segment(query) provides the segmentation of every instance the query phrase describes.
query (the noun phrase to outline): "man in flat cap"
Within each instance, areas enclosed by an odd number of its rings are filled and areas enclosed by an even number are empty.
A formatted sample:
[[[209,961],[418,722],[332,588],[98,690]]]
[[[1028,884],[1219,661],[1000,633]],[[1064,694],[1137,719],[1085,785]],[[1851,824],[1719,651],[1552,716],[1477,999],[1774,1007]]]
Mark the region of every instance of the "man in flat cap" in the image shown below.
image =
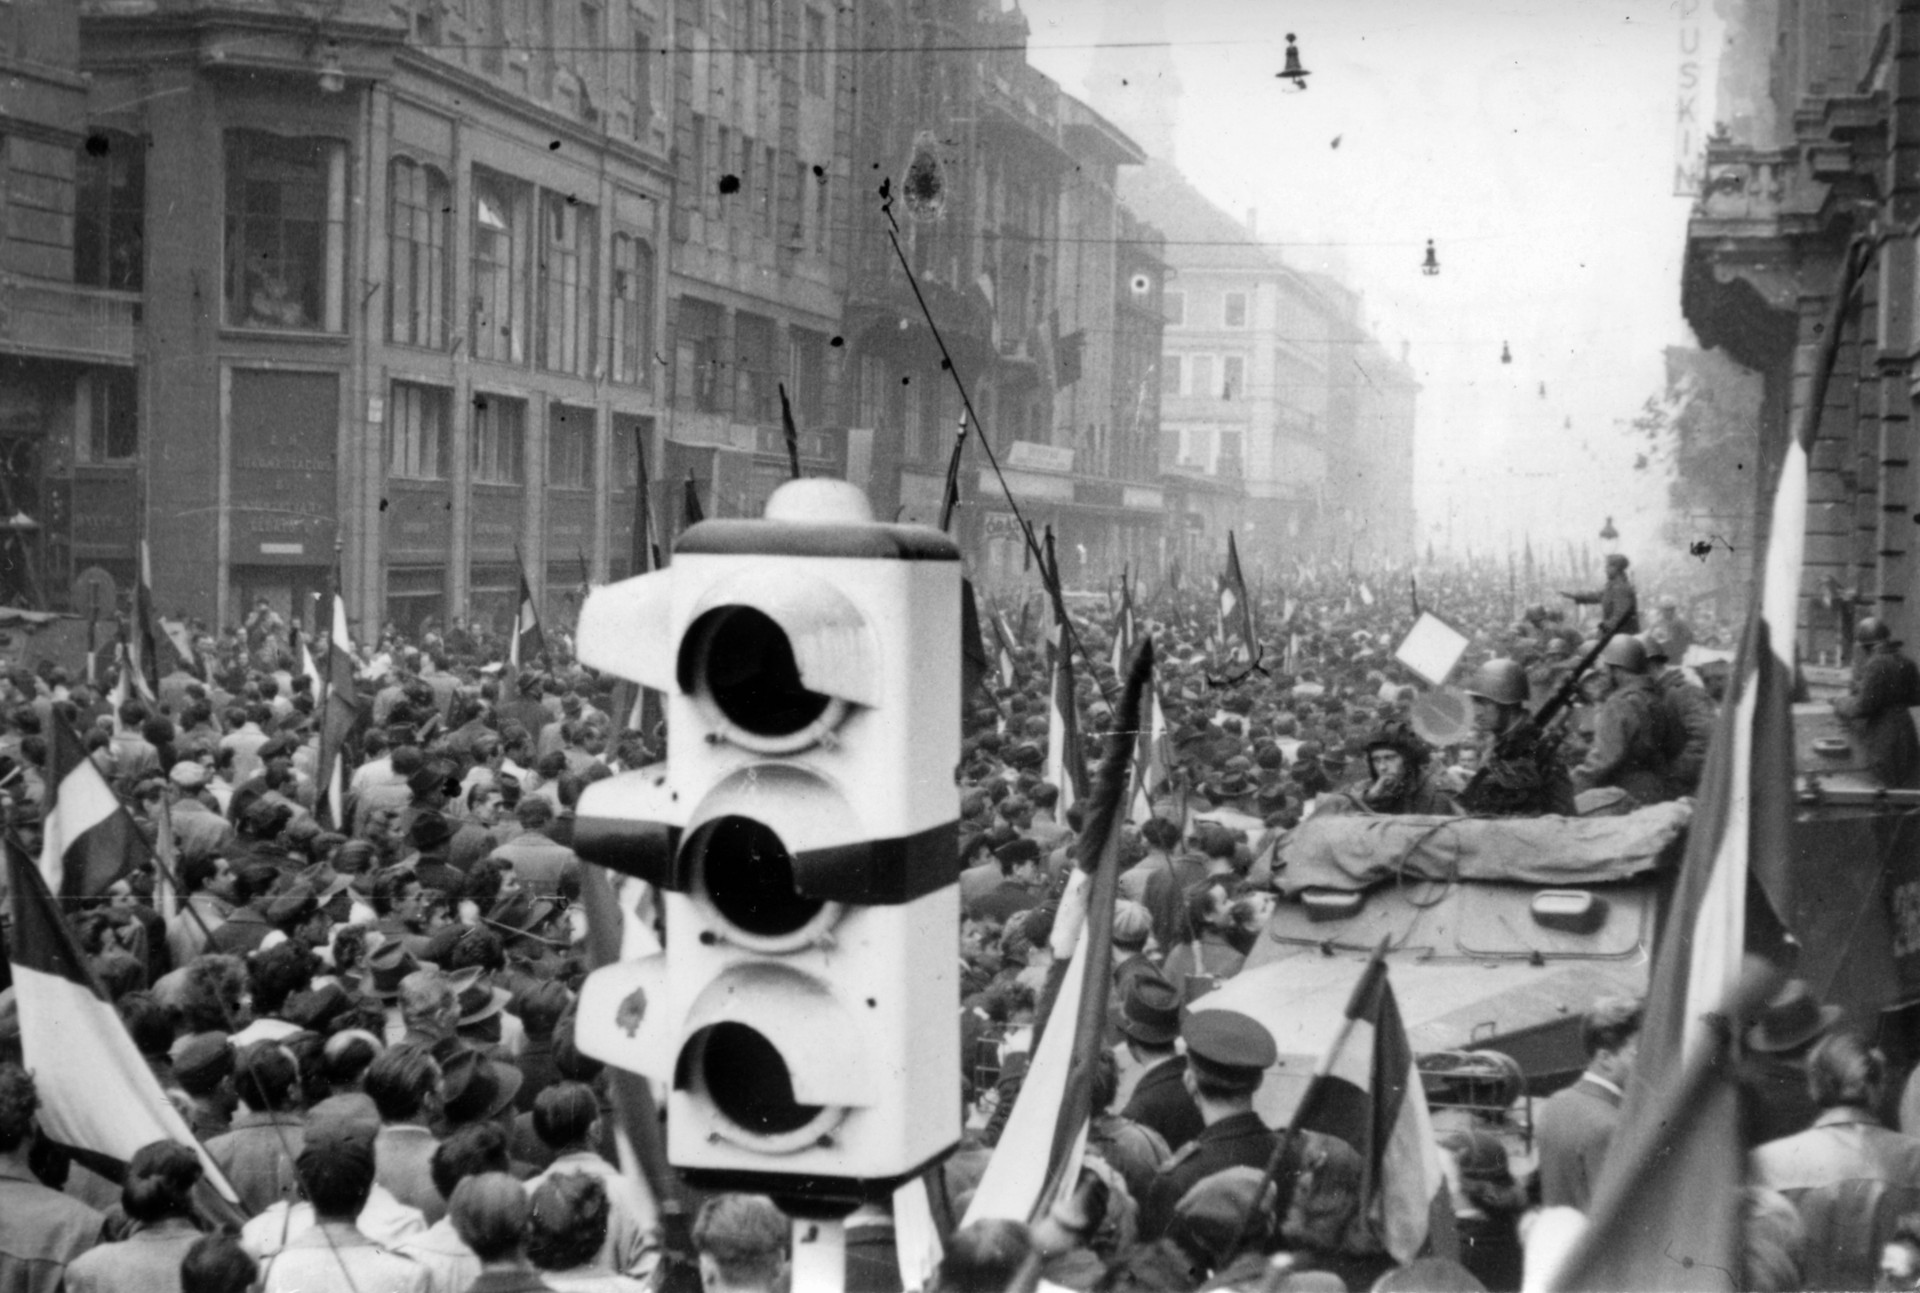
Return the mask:
[[[1265,1168],[1277,1140],[1253,1110],[1253,1095],[1278,1057],[1275,1041],[1263,1024],[1239,1012],[1222,1008],[1190,1012],[1181,1030],[1187,1045],[1186,1088],[1192,1095],[1205,1125],[1201,1133],[1173,1156],[1156,1177],[1142,1211],[1141,1236],[1157,1236],[1165,1231],[1181,1198],[1198,1182],[1229,1167]]]

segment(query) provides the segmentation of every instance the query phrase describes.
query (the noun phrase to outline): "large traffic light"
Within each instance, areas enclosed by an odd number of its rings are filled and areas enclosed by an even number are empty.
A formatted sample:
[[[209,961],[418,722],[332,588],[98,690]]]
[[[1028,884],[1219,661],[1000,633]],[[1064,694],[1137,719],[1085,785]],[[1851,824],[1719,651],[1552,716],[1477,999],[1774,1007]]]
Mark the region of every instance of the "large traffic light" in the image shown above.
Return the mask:
[[[961,569],[954,543],[932,528],[874,523],[863,493],[842,481],[800,480],[779,487],[761,520],[703,521],[680,538],[670,568],[594,591],[582,610],[577,643],[583,662],[667,693],[668,764],[597,782],[580,799],[574,845],[583,858],[646,879],[665,892],[665,952],[596,970],[581,995],[578,1039],[589,1055],[669,1084],[668,1159],[697,1183],[846,1198],[879,1196],[947,1152],[959,1139],[957,805]]]

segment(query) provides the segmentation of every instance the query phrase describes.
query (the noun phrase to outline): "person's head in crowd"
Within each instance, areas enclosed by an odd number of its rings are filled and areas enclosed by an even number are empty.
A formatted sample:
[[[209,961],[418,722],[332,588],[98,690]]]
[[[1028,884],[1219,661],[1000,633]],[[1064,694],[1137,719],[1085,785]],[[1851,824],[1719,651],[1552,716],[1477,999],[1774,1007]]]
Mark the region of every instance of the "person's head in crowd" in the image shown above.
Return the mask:
[[[224,1231],[204,1235],[191,1245],[182,1260],[179,1275],[181,1293],[249,1293],[259,1276],[259,1266],[242,1245],[238,1236]]]
[[[530,832],[543,832],[553,821],[555,813],[552,803],[540,795],[532,795],[521,799],[515,810],[516,820],[523,830]]]
[[[1275,1225],[1276,1189],[1258,1168],[1232,1167],[1210,1175],[1193,1184],[1176,1203],[1166,1237],[1200,1270],[1216,1272],[1228,1266],[1243,1251],[1262,1251],[1270,1244]],[[1242,1248],[1234,1248],[1237,1239]]]
[[[35,1132],[39,1098],[32,1076],[20,1065],[9,1062],[0,1063],[0,1157],[23,1156]]]
[[[236,1092],[246,1108],[255,1113],[271,1113],[284,1112],[297,1107],[300,1093],[298,1088],[299,1066],[293,1054],[280,1042],[262,1041],[242,1049],[235,1058],[234,1083]]]
[[[352,1224],[365,1207],[375,1181],[375,1157],[372,1145],[363,1139],[329,1137],[318,1141],[309,1138],[296,1159],[295,1168],[306,1198],[312,1204],[318,1221]]]
[[[1003,1293],[1012,1288],[1034,1251],[1033,1236],[1027,1227],[1016,1221],[984,1218],[955,1231],[946,1247],[930,1287],[930,1293]]]
[[[195,1215],[192,1193],[203,1176],[203,1168],[194,1149],[164,1139],[139,1148],[128,1163],[121,1193],[122,1207],[129,1219],[145,1227],[172,1218],[192,1220]]]
[[[763,1195],[733,1193],[713,1195],[702,1204],[694,1223],[692,1236],[704,1288],[710,1293],[771,1293],[783,1287],[787,1270],[790,1227],[786,1217]]]
[[[280,875],[279,869],[268,863],[252,862],[241,866],[236,870],[233,887],[234,900],[237,905],[253,907],[264,914]]]
[[[537,1269],[557,1272],[570,1271],[595,1262],[607,1234],[610,1209],[604,1184],[598,1177],[582,1172],[560,1172],[549,1175],[532,1194],[525,1253]]]
[[[517,1001],[521,1021],[529,1040],[547,1042],[551,1040],[561,1019],[569,1008],[572,997],[563,983],[545,979],[521,993]]]
[[[600,1113],[598,1101],[591,1087],[580,1081],[562,1081],[549,1086],[538,1095],[534,1101],[532,1123],[536,1137],[557,1155],[589,1150],[596,1138]]]
[[[1587,1071],[1623,1087],[1637,1056],[1644,1007],[1641,999],[1617,996],[1604,998],[1594,1004],[1583,1018],[1581,1032],[1583,1046],[1589,1058]]]
[[[254,1014],[258,1017],[279,1016],[289,997],[309,990],[319,962],[303,942],[288,941],[255,953],[248,963],[248,973]],[[309,889],[307,898],[313,897]]]
[[[486,1268],[521,1266],[530,1205],[525,1190],[513,1176],[505,1172],[487,1172],[462,1179],[450,1198],[448,1212],[454,1231]]]
[[[1883,1053],[1868,1043],[1863,1035],[1853,1029],[1841,1029],[1823,1039],[1808,1056],[1808,1088],[1814,1102],[1821,1109],[1855,1107],[1875,1110],[1881,1105],[1887,1087],[1887,1062]]]
[[[428,1048],[417,1044],[403,1044],[386,1050],[369,1066],[361,1088],[373,1102],[383,1123],[390,1125],[411,1124],[427,1125],[438,1117],[441,1091],[441,1070]]]
[[[1369,1231],[1362,1198],[1365,1164],[1353,1147],[1340,1138],[1319,1133],[1303,1132],[1290,1206],[1281,1231],[1291,1246],[1321,1253],[1363,1253],[1379,1250]]]
[[[248,1021],[247,1003],[248,979],[245,964],[239,957],[222,954],[202,955],[188,966],[180,986],[176,1006],[184,1033],[235,1032]]]
[[[359,1028],[347,1028],[327,1038],[323,1050],[322,1068],[329,1087],[335,1094],[362,1090],[366,1075],[372,1064],[384,1051],[384,1043],[370,1031]]]
[[[116,1001],[116,1010],[140,1053],[149,1058],[165,1058],[174,1040],[174,1023],[171,1013],[147,991],[127,993]]]
[[[413,971],[401,981],[398,1000],[402,1019],[409,1033],[439,1039],[451,1036],[457,1028],[459,1013],[458,990],[448,977],[431,968]]]
[[[372,906],[377,916],[394,918],[414,927],[425,919],[425,900],[424,889],[417,875],[410,868],[392,867],[382,871],[375,877],[371,897]]]
[[[1141,828],[1141,836],[1149,848],[1162,853],[1166,853],[1177,847],[1180,841],[1180,827],[1167,818],[1155,815],[1148,820]]]
[[[442,1198],[451,1199],[459,1184],[470,1177],[491,1173],[507,1173],[511,1171],[506,1134],[496,1122],[480,1122],[457,1128],[436,1146],[430,1160],[430,1173],[435,1188]]]

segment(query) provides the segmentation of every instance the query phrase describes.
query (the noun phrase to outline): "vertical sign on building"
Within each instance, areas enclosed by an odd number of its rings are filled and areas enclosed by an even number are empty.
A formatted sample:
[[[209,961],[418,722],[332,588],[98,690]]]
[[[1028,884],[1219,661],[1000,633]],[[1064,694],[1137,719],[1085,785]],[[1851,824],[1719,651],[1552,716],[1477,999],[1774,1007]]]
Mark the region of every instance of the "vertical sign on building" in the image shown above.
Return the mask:
[[[1716,61],[1711,55],[1716,46],[1710,44],[1719,30],[1709,0],[1676,0],[1678,61],[1675,108],[1674,196],[1698,197],[1704,172],[1706,143],[1713,129],[1711,81]]]

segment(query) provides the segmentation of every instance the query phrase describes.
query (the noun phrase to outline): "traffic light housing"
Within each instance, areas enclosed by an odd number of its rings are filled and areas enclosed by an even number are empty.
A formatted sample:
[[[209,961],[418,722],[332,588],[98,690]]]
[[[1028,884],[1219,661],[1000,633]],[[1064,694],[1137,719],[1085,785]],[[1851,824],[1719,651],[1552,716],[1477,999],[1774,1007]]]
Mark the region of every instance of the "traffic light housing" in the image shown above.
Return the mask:
[[[959,1139],[957,803],[961,566],[952,540],[932,528],[874,523],[863,493],[842,481],[800,480],[780,487],[762,519],[705,521],[683,534],[668,568],[595,591],[583,606],[577,645],[583,662],[666,693],[668,762],[591,785],[578,803],[574,846],[583,858],[647,880],[664,893],[665,951],[596,970],[582,991],[577,1036],[586,1053],[668,1084],[668,1160],[700,1185],[849,1199],[881,1196],[943,1156]]]

